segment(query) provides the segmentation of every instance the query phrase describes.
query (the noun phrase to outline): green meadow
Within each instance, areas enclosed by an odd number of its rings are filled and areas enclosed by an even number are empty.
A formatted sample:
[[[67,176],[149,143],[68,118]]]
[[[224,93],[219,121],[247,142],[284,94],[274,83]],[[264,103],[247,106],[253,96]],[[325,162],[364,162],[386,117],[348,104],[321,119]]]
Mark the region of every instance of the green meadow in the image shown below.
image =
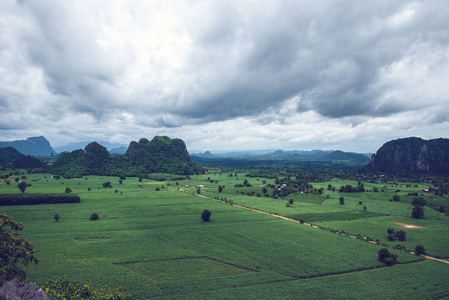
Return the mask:
[[[263,299],[332,299],[373,297],[387,299],[416,299],[445,297],[449,295],[449,264],[424,259],[405,251],[389,248],[398,257],[399,265],[387,267],[377,260],[377,253],[382,246],[334,233],[330,229],[343,231],[355,235],[368,236],[390,246],[401,245],[410,250],[422,244],[430,255],[449,258],[448,217],[426,206],[424,220],[411,220],[409,191],[425,189],[426,185],[410,188],[384,187],[384,184],[365,184],[365,188],[381,187],[385,191],[347,194],[325,190],[322,195],[294,194],[286,198],[278,198],[247,196],[247,192],[259,192],[274,179],[248,178],[242,172],[236,177],[217,172],[212,174],[194,176],[189,180],[156,181],[147,179],[127,178],[120,185],[118,177],[92,176],[73,179],[55,179],[49,174],[32,174],[23,179],[30,184],[25,193],[64,193],[66,186],[81,197],[81,203],[65,204],[50,204],[0,207],[4,212],[24,224],[22,235],[33,243],[38,252],[39,264],[27,267],[27,279],[38,284],[66,275],[70,280],[91,284],[95,286],[121,287],[135,299],[159,298],[164,299],[238,298]],[[320,229],[220,202],[217,198],[231,200],[237,204],[319,225]],[[388,242],[387,228],[402,229],[408,234],[405,242]],[[16,183],[0,184],[0,193],[20,193]],[[339,180],[314,185],[327,189],[328,183],[338,188],[348,182]],[[211,221],[203,222],[200,217],[205,208],[212,212]],[[413,223],[424,228],[401,228],[396,222]],[[399,202],[389,202],[395,189],[401,189]],[[245,178],[253,187],[235,188],[235,184],[242,183]],[[88,219],[95,211],[101,218],[95,222]],[[294,200],[292,207],[285,207],[289,198]],[[195,195],[198,185],[204,185],[200,190],[201,196]],[[346,205],[340,205],[338,199],[343,195]],[[103,188],[104,182],[111,182],[112,188]],[[61,217],[58,223],[53,218],[56,213]],[[219,185],[225,186],[222,192],[217,191]]]

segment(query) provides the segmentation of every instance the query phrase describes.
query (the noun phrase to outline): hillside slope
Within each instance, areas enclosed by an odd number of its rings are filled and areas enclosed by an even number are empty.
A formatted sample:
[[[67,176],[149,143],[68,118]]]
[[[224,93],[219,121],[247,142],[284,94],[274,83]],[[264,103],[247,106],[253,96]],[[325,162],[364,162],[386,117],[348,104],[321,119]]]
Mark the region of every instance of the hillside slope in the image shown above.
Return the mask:
[[[426,140],[415,137],[410,137],[387,142],[373,155],[369,166],[371,170],[397,174],[417,173],[436,174],[449,174],[449,139],[438,138],[440,139]]]
[[[138,142],[132,141],[129,146],[126,154],[112,157],[106,148],[95,142],[88,144],[84,150],[76,150],[69,153],[62,154],[52,166],[52,171],[65,176],[78,177],[85,175],[115,175],[138,176],[150,173],[166,173],[188,175],[202,172],[202,168],[192,162],[188,153],[184,142],[180,139],[171,139],[165,136],[155,136],[151,142],[144,138]]]
[[[18,140],[10,142],[0,142],[0,148],[12,147],[21,153],[27,155],[49,156],[52,155],[57,154],[51,146],[47,139],[42,136],[37,137],[31,137],[25,140]]]

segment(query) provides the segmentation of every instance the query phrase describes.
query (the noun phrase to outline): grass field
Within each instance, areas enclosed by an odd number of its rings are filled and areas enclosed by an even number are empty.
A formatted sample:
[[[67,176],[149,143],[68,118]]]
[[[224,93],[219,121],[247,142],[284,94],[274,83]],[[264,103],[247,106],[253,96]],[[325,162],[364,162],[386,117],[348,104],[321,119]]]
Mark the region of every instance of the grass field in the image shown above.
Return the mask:
[[[3,206],[3,211],[25,225],[23,236],[31,241],[39,251],[39,265],[27,267],[28,279],[39,284],[66,275],[69,279],[100,286],[121,287],[136,299],[157,298],[307,298],[311,299],[334,298],[365,298],[369,295],[379,298],[411,299],[434,298],[449,295],[449,264],[427,261],[404,251],[392,250],[404,264],[386,268],[376,259],[380,246],[307,226],[225,204],[210,198],[227,197],[236,203],[288,216],[297,215],[314,216],[313,223],[346,230],[351,233],[365,233],[386,240],[386,228],[396,226],[394,222],[410,221],[407,203],[390,202],[374,193],[364,193],[362,201],[368,207],[368,211],[348,222],[345,216],[361,209],[356,195],[346,196],[346,205],[339,205],[336,191],[320,206],[325,196],[293,195],[294,207],[284,207],[287,200],[242,195],[241,190],[262,190],[262,181],[272,182],[274,180],[251,178],[252,188],[234,188],[234,184],[243,182],[243,174],[238,174],[238,179],[217,173],[192,177],[190,181],[161,182],[128,178],[120,185],[118,177],[90,176],[78,179],[55,179],[43,174],[26,175],[26,182],[32,184],[25,193],[46,193],[63,192],[67,186],[81,197],[81,203],[25,206]],[[426,219],[420,221],[425,230],[407,229],[406,247],[413,247],[418,241],[433,253],[447,258],[447,217],[426,210]],[[14,183],[0,185],[0,193],[21,193]],[[204,209],[212,211],[211,222],[204,222],[199,218]],[[204,185],[200,193],[207,198],[190,194],[199,184]],[[90,221],[89,216],[96,211],[101,218],[97,221]],[[224,193],[218,193],[217,185],[225,185]],[[103,182],[111,182],[113,188],[103,188]],[[58,223],[52,219],[56,213],[62,218]],[[438,242],[433,240],[438,233],[442,239]],[[219,183],[207,181],[207,177]]]

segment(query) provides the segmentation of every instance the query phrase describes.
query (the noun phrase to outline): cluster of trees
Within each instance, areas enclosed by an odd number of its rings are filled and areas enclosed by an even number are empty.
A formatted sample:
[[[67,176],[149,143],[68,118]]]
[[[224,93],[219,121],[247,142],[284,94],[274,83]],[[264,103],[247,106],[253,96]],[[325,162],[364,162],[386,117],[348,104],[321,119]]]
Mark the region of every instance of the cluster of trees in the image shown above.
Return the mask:
[[[390,251],[386,248],[383,248],[378,251],[378,260],[388,265],[392,265],[397,263],[397,255],[395,255],[389,252]]]
[[[242,187],[251,187],[253,186],[249,183],[247,179],[244,179],[243,183],[241,184],[235,184],[234,186],[235,188]]]
[[[361,184],[360,184],[356,187],[353,186],[348,184],[340,187],[339,192],[350,193],[365,192],[364,186],[362,182]]]
[[[424,217],[424,207],[427,203],[426,200],[420,197],[421,198],[413,198],[412,202],[411,203],[414,207],[412,211],[412,218],[419,219],[423,219]]]
[[[401,241],[405,241],[406,239],[406,232],[402,230],[400,230],[396,232],[395,231],[393,228],[389,228],[387,231],[388,234],[387,239],[390,241],[397,241],[395,240]]]
[[[167,137],[154,137],[151,142],[146,139],[142,139],[138,142],[131,142],[126,154],[112,157],[106,148],[95,142],[91,143],[86,146],[84,150],[76,150],[70,153],[63,154],[51,165],[51,171],[56,174],[64,175],[64,177],[80,177],[84,175],[103,175],[118,176],[122,175],[133,176],[139,176],[150,173],[165,173],[185,175],[192,174],[199,174],[204,172],[203,168],[192,162],[187,152],[185,143],[179,139],[171,139]]]
[[[34,194],[0,194],[0,205],[25,205],[44,204],[67,203],[80,203],[80,197],[76,194],[60,193],[62,194],[53,194],[38,193]]]

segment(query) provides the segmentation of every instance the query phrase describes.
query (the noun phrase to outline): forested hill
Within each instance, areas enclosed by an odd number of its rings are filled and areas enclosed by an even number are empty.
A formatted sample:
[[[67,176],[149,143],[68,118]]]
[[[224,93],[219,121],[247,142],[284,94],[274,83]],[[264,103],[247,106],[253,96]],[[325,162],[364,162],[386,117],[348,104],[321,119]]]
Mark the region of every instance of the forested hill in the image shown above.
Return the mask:
[[[386,142],[372,157],[371,162],[368,168],[374,171],[398,174],[416,173],[437,174],[449,174],[449,139],[438,138],[440,139],[426,140],[415,137],[411,137]]]
[[[21,153],[26,155],[41,156],[48,156],[56,154],[55,152],[46,138],[42,136],[37,137],[31,137],[25,140],[18,140],[10,142],[0,142],[0,148],[12,147]]]
[[[85,175],[112,175],[139,176],[151,173],[166,173],[186,175],[191,174],[197,174],[203,172],[202,168],[191,161],[185,143],[180,139],[171,139],[165,136],[156,136],[150,141],[144,138],[140,139],[139,142],[131,142],[125,155],[111,156],[106,148],[95,142],[88,144],[84,150],[76,150],[69,153],[62,154],[52,166],[52,171],[57,174],[72,177],[79,177]]]
[[[34,157],[30,156],[26,156],[18,151],[12,147],[7,147],[5,148],[0,148],[0,166],[6,167],[23,168],[45,168],[45,165],[41,161]]]

